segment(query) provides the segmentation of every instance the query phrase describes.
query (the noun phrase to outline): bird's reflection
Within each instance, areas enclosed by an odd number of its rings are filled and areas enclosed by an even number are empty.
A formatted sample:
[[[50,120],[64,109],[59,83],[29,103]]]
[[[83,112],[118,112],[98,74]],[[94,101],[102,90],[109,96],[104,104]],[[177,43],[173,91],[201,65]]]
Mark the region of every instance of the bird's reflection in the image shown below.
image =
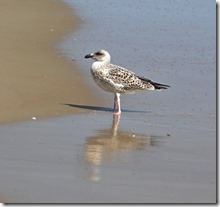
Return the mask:
[[[92,181],[100,181],[100,167],[101,163],[107,160],[117,160],[120,153],[122,153],[134,150],[143,150],[147,146],[154,146],[158,144],[158,137],[156,136],[145,134],[139,134],[122,130],[119,129],[120,115],[113,115],[112,125],[110,129],[103,129],[97,130],[97,134],[92,136],[87,137],[84,150],[84,159],[87,164],[87,174],[86,178]]]

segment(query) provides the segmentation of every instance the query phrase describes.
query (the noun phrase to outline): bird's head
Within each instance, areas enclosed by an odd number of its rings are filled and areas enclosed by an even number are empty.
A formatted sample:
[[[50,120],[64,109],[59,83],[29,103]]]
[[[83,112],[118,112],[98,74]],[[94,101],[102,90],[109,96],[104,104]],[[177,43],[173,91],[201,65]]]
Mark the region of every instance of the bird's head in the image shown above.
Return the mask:
[[[110,54],[106,51],[101,49],[101,50],[98,51],[90,54],[88,54],[84,57],[88,59],[89,58],[91,58],[95,60],[95,61],[108,62],[109,64],[110,60]]]

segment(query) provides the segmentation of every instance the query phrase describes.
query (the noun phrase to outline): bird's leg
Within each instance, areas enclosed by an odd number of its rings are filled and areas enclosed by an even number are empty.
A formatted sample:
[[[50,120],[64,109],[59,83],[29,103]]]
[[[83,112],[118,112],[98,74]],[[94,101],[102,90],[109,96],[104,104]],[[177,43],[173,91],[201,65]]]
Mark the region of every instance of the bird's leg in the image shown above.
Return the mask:
[[[114,96],[115,94],[114,99],[114,114],[116,111],[116,107],[117,97],[115,93]]]
[[[121,114],[120,100],[120,94],[118,93],[115,94],[114,107],[114,112],[112,113],[117,114]],[[117,107],[118,110],[116,112],[116,105]]]

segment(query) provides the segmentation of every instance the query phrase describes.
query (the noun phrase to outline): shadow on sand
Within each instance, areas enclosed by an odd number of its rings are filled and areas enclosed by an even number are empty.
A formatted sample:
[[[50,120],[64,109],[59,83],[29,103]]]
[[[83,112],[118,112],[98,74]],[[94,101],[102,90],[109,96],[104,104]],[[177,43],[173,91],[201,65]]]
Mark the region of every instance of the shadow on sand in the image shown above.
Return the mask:
[[[60,103],[63,105],[69,106],[71,107],[84,109],[93,110],[100,111],[113,112],[113,108],[103,107],[99,106],[95,106],[85,105],[76,104]],[[136,110],[122,109],[122,112],[137,113],[149,113],[148,111],[140,110]]]

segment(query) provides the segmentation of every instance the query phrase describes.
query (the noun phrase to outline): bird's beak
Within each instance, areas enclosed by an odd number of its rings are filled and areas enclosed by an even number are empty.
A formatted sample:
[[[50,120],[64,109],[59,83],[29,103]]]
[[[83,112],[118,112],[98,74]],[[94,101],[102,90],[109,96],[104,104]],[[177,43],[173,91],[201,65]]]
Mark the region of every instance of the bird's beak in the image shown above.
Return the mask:
[[[91,58],[93,57],[93,52],[92,54],[88,54],[83,58],[88,58],[86,59]]]

